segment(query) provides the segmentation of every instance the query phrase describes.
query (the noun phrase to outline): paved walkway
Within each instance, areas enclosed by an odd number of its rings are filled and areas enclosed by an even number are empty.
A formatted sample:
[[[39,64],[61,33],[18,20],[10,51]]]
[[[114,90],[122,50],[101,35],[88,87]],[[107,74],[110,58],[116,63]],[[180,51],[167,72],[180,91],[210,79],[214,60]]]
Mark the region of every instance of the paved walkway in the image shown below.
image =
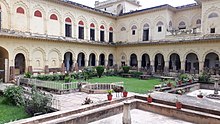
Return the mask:
[[[75,109],[83,107],[87,107],[89,105],[82,105],[82,104],[87,96],[89,98],[93,101],[93,104],[99,103],[100,102],[107,101],[107,93],[105,94],[89,94],[82,92],[77,92],[73,93],[60,95],[53,95],[56,100],[55,100],[53,104],[54,104],[53,108],[54,107],[60,110],[66,110]],[[116,97],[116,95],[117,94],[113,93],[113,99],[118,99],[123,97]],[[132,96],[135,94],[133,93],[128,93],[128,96]]]

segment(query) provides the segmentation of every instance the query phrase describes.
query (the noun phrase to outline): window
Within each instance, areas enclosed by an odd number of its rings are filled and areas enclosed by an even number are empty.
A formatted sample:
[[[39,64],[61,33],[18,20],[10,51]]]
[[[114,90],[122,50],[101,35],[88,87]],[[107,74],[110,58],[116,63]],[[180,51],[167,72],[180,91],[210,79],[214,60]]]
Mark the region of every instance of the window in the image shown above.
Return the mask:
[[[137,28],[136,25],[133,25],[131,29],[132,31],[132,35],[135,35],[136,33]]]
[[[208,18],[214,18],[218,17],[218,14],[216,13],[212,13],[210,14],[209,14]]]
[[[104,26],[102,24],[100,27],[100,41],[103,42],[105,41],[105,37],[104,39],[105,35]]]
[[[158,32],[162,32],[162,27],[160,25],[158,28]]]
[[[58,20],[57,16],[54,14],[53,13],[50,17],[51,20]]]
[[[38,10],[37,9],[34,13],[34,16],[37,17],[42,17],[42,13]]]
[[[70,18],[66,18],[65,21],[65,36],[68,37],[72,37],[72,26],[71,22],[72,22]]]
[[[22,7],[18,7],[16,12],[20,14],[25,14],[25,12],[23,8]]]
[[[186,25],[185,22],[181,21],[179,24],[179,28],[178,26],[179,30],[184,29],[186,29]]]
[[[80,39],[84,39],[84,23],[85,22],[81,21],[78,23],[79,25],[78,38]]]
[[[196,22],[197,25],[201,25],[201,19],[198,19]]]
[[[210,33],[215,33],[215,28],[211,28],[210,31]]]
[[[95,41],[95,26],[92,22],[92,24],[90,24],[90,39],[91,41]]]
[[[160,20],[157,24],[158,30],[158,32],[162,32],[163,21],[162,23]]]
[[[127,28],[123,27],[122,26],[121,31],[126,31],[126,29]]]
[[[109,42],[112,43],[113,41],[113,28],[111,26],[109,29]]]
[[[149,41],[149,25],[146,23],[143,28],[143,41]]]

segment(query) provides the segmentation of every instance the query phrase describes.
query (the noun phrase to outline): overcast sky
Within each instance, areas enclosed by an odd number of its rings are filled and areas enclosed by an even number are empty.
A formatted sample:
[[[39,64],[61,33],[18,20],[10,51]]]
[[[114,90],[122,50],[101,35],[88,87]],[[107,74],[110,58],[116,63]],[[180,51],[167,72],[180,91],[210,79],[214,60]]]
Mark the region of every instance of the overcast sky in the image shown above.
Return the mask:
[[[189,4],[194,3],[196,2],[193,0],[138,0],[142,6],[142,8],[140,9],[152,7],[164,4],[169,4],[175,7],[178,6]],[[89,7],[94,7],[94,5],[95,1],[98,1],[96,0],[70,0],[72,1],[83,4],[84,5],[91,6]],[[100,2],[105,1],[107,0],[99,0]]]

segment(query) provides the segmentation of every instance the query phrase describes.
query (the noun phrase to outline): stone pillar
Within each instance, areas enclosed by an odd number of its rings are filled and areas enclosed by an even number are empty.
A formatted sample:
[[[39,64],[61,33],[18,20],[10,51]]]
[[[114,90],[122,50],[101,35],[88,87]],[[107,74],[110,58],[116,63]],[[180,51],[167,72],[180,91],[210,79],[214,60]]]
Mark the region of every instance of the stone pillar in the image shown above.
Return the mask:
[[[28,66],[28,72],[32,74],[33,73],[33,69],[32,66]]]
[[[99,60],[96,60],[95,65],[96,66],[100,65],[99,64]]]
[[[141,69],[142,60],[138,60],[138,71],[142,70]]]
[[[168,73],[169,71],[169,61],[165,61],[164,70],[164,72]]]
[[[47,74],[49,74],[49,66],[47,65],[45,65],[44,73]]]
[[[90,61],[86,60],[85,61],[85,67],[88,67],[88,62]]]
[[[78,63],[75,63],[75,71],[78,72],[79,70],[79,68]]]
[[[10,66],[10,80],[14,80],[15,78],[15,67],[14,66]]]
[[[202,74],[204,70],[204,61],[200,61],[199,64],[199,74]]]
[[[130,102],[124,102],[123,112],[122,123],[125,124],[131,124],[131,120],[130,109]]]
[[[151,69],[152,73],[155,73],[155,68],[154,61],[151,61]]]
[[[8,59],[5,59],[5,81],[3,82],[9,82],[9,69],[8,66],[9,68],[9,63]]]
[[[108,60],[105,60],[104,66],[107,67],[108,65]]]
[[[65,65],[66,64],[62,63],[61,68],[61,73],[64,74],[65,74],[65,69],[66,71],[65,66]]]
[[[184,73],[185,71],[185,61],[181,61],[181,73]]]

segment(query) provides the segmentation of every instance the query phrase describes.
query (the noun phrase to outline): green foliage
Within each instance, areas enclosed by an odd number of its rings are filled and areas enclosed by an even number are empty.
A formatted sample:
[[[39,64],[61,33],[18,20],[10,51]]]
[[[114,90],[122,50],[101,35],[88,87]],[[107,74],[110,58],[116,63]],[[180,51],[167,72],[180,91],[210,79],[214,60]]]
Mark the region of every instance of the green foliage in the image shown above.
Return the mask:
[[[112,89],[107,91],[108,95],[112,95],[113,90]]]
[[[209,82],[210,81],[210,77],[211,77],[208,73],[204,72],[203,74],[199,76],[199,82]]]
[[[130,66],[123,66],[122,68],[124,72],[124,73],[128,73],[130,69]]]
[[[99,79],[101,77],[104,71],[104,67],[102,66],[97,66],[96,69]]]
[[[91,79],[91,78],[96,76],[95,68],[93,67],[85,67],[82,71],[83,78],[86,82],[87,79]]]
[[[190,79],[189,78],[187,74],[181,74],[179,77],[180,80],[183,81]]]
[[[142,76],[143,74],[143,72],[138,72],[134,71],[136,72],[128,72],[133,75],[134,78],[139,78],[141,74]]]
[[[77,80],[82,79],[83,79],[83,73],[81,72],[77,72],[79,73],[75,73],[71,74],[71,78],[72,77]]]
[[[37,86],[33,86],[32,90],[31,91],[30,98],[27,99],[25,105],[25,109],[28,114],[32,116],[36,115],[43,114],[50,112],[50,107],[52,104],[52,96],[48,94],[43,93],[37,90],[36,87]]]
[[[3,94],[5,98],[5,101],[4,102],[8,104],[19,106],[22,106],[24,103],[24,92],[22,88],[23,87],[14,86],[10,86],[8,87],[4,90],[4,94]]]
[[[55,74],[51,75],[39,75],[35,77],[32,77],[39,80],[48,81],[55,81],[64,80],[65,75],[60,75],[62,74],[58,75],[60,74]]]
[[[32,74],[30,72],[26,72],[24,75],[24,78],[31,78]]]
[[[69,83],[71,80],[71,78],[69,74],[66,74],[64,80],[65,83]]]

